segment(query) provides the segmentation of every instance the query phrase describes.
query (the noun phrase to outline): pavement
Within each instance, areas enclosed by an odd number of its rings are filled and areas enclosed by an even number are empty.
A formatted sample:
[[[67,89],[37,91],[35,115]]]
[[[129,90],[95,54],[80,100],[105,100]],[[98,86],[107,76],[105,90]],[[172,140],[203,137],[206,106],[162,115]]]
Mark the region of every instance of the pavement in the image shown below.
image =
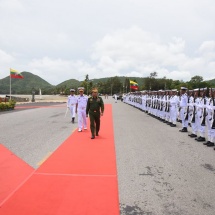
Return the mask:
[[[215,151],[192,139],[185,133],[178,132],[182,124],[178,124],[176,128],[172,128],[137,109],[120,101],[116,103],[110,96],[107,100],[103,98],[106,104],[112,104],[113,113],[114,135],[117,164],[119,196],[121,213],[123,215],[214,215],[215,207],[215,185],[214,181],[215,173]],[[56,149],[77,127],[77,123],[71,124],[69,113],[65,117],[66,103],[46,104],[40,105],[44,108],[32,108],[26,107],[0,114],[0,142],[15,154],[35,169],[39,167]],[[52,104],[48,109],[43,106]]]

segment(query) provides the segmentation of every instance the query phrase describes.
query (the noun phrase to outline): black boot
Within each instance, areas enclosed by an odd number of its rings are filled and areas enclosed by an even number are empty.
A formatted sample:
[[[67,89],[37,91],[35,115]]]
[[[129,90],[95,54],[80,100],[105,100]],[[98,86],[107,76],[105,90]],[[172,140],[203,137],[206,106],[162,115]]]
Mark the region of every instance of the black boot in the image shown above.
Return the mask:
[[[203,145],[207,145],[211,142],[209,141],[205,142],[204,141]]]
[[[196,139],[197,135],[192,133],[193,134],[189,135],[192,139],[193,138],[195,137]]]
[[[178,131],[182,132],[188,132],[186,127],[183,127],[184,128]]]
[[[206,145],[209,147],[215,146],[214,145],[214,143],[210,142]]]
[[[200,136],[198,139],[195,139],[199,142],[201,142],[205,141],[205,138]]]

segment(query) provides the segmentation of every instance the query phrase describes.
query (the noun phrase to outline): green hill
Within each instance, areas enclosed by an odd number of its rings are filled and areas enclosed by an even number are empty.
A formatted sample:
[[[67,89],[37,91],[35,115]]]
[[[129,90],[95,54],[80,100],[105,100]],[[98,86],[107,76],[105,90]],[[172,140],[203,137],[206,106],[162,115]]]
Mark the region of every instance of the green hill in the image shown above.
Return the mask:
[[[209,83],[210,86],[215,87],[215,79],[211,79],[213,80],[204,81],[208,83]]]
[[[75,79],[70,79],[68,80],[63,82],[55,86],[55,87],[60,89],[61,88],[76,88],[80,86],[80,82]]]
[[[11,79],[11,90],[12,94],[31,94],[33,89],[38,95],[39,89],[40,89],[43,91],[41,92],[50,91],[54,89],[54,86],[49,83],[43,79],[38,76],[33,74],[29,72],[23,72],[21,73],[24,77],[24,79]],[[2,79],[0,79],[0,94],[9,94],[10,92],[10,78],[9,76]]]
[[[91,79],[87,82],[81,81],[74,79],[70,79],[63,82],[55,86],[49,83],[43,79],[38,76],[26,71],[21,73],[24,77],[24,79],[11,79],[12,87],[12,94],[31,94],[33,89],[37,95],[39,93],[39,89],[41,89],[43,94],[70,94],[69,89],[73,88],[77,90],[78,86],[84,86],[87,92],[93,87],[98,87],[101,93],[115,94],[113,93],[125,92],[129,91],[130,86],[129,85],[129,80],[136,81],[138,84],[140,90],[145,89],[150,89],[150,86],[153,90],[164,89],[170,89],[175,88],[179,89],[182,83],[178,80],[174,81],[171,79],[149,79],[149,77],[127,77],[123,76],[119,77],[120,76],[102,78],[96,79]],[[10,78],[9,76],[0,80],[0,94],[10,94]],[[212,87],[215,86],[215,79],[204,81],[204,86]],[[193,86],[188,86],[191,88]],[[186,83],[189,84],[189,82]]]

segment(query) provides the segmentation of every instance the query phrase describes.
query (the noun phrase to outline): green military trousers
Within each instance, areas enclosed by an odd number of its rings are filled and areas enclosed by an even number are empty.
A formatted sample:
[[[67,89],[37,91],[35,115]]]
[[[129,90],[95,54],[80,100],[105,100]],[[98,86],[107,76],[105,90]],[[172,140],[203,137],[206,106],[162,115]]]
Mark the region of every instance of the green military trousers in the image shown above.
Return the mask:
[[[100,112],[91,112],[90,110],[89,114],[90,118],[90,127],[92,135],[93,136],[95,136],[95,132],[96,134],[97,135],[100,129]]]

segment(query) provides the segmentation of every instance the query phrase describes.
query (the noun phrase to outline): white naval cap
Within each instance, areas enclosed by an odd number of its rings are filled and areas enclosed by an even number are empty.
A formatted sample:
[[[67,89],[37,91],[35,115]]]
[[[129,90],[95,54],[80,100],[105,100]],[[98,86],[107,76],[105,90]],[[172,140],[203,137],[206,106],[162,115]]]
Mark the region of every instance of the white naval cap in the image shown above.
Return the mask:
[[[197,89],[194,89],[194,91],[199,91],[199,88],[195,88]]]
[[[177,92],[177,89],[173,89],[170,91],[174,92]]]
[[[181,87],[181,90],[187,90],[187,88],[185,87]]]
[[[70,89],[70,92],[75,92],[75,89]]]
[[[79,87],[78,90],[80,91],[84,91],[84,87]]]

